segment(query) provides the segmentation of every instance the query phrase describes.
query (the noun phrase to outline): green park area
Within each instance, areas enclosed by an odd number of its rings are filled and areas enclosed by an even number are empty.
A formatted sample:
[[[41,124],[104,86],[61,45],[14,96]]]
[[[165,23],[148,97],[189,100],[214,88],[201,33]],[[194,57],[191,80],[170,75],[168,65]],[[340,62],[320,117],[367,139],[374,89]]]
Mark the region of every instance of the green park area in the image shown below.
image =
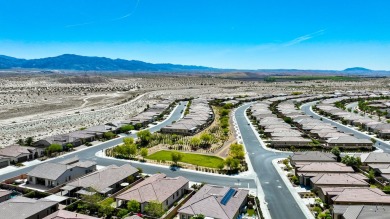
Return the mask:
[[[147,159],[165,161],[172,161],[172,153],[178,153],[182,155],[180,162],[186,163],[194,165],[213,168],[217,168],[222,165],[224,165],[224,161],[222,158],[214,156],[198,154],[188,153],[177,152],[171,151],[163,150],[152,154],[146,157]]]

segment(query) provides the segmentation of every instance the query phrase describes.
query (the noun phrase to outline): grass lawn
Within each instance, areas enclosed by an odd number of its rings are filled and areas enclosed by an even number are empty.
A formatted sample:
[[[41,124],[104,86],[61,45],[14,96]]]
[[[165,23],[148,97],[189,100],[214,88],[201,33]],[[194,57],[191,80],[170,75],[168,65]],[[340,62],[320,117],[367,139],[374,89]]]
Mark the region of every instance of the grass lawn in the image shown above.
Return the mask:
[[[181,154],[182,154],[182,159],[180,162],[196,165],[205,167],[218,168],[219,164],[225,162],[222,158],[214,156],[197,154],[187,153],[177,152]],[[159,160],[172,161],[171,156],[172,152],[174,151],[170,151],[162,150],[164,151],[159,151],[148,156],[147,159],[155,160]]]

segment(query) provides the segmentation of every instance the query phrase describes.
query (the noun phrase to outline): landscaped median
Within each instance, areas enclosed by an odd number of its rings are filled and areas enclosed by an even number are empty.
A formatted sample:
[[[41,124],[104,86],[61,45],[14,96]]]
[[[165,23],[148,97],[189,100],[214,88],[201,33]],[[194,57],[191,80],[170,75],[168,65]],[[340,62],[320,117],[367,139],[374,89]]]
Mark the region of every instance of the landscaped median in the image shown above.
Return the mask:
[[[245,154],[243,145],[234,143],[229,146],[229,155],[224,160],[222,157],[212,154],[206,154],[190,152],[181,152],[174,150],[168,150],[164,149],[156,150],[151,150],[146,147],[142,147],[142,137],[140,134],[136,143],[133,138],[124,138],[122,144],[106,150],[105,153],[108,156],[123,159],[138,160],[142,162],[147,162],[171,166],[172,167],[178,167],[214,173],[225,174],[235,174],[247,170],[247,165],[245,161]]]
[[[172,151],[163,150],[152,154],[146,157],[147,159],[159,161],[173,161],[172,159],[172,155],[173,153],[177,153],[181,155],[182,156],[180,162],[186,163],[198,166],[213,168],[218,168],[222,165],[224,165],[224,161],[222,158],[215,156],[199,154],[191,153],[176,152]]]
[[[195,135],[191,136],[176,134],[151,133],[148,129],[137,132],[137,139],[129,138],[124,138],[122,144],[105,150],[105,155],[111,157],[122,159],[126,159],[152,163],[169,166],[196,170],[206,172],[224,174],[235,174],[249,170],[245,158],[245,151],[243,145],[237,143],[233,134],[233,130],[229,121],[229,116],[231,112],[230,105],[220,107],[213,107],[217,112],[214,121],[211,125]]]

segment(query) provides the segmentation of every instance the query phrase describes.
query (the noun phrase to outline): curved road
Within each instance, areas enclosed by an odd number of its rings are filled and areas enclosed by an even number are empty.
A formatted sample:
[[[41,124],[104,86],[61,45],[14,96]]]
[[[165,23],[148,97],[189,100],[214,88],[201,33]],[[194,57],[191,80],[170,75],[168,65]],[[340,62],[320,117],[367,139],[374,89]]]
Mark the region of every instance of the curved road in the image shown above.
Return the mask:
[[[87,148],[88,149],[73,152],[56,158],[51,159],[47,162],[57,163],[64,160],[77,156],[81,160],[93,160],[99,165],[105,166],[113,164],[118,165],[122,165],[130,162],[135,167],[142,168],[143,172],[150,174],[160,172],[172,177],[179,176],[185,177],[191,181],[230,186],[237,186],[245,188],[256,188],[256,184],[254,180],[249,178],[247,179],[236,176],[226,176],[214,174],[209,174],[200,172],[184,170],[172,170],[165,166],[149,165],[151,164],[115,159],[109,159],[95,156],[97,153],[105,149],[122,143],[123,136],[113,140],[105,142],[95,146]],[[172,117],[155,126],[148,129],[152,132],[158,131],[163,127],[172,124],[172,122],[180,119],[185,108],[185,102],[182,102],[172,113]],[[0,181],[26,173],[35,167],[37,165],[34,165],[19,169],[14,171],[0,175]],[[127,136],[136,138],[136,134],[132,134]]]
[[[312,110],[312,106],[317,104],[316,100],[315,102],[311,102],[301,105],[301,110],[306,114],[314,118],[315,119],[322,119],[323,122],[329,123],[334,126],[339,130],[346,133],[350,133],[354,135],[355,137],[363,139],[368,139],[369,141],[372,137],[353,128],[344,125],[327,118],[320,115],[316,113]],[[376,147],[381,149],[385,152],[386,152],[390,153],[390,145],[389,143],[377,138],[374,138],[378,141],[373,145]]]
[[[249,121],[245,118],[246,110],[250,105],[244,105],[236,109],[235,115],[237,123],[241,133],[242,138],[254,170],[259,180],[265,196],[265,200],[268,204],[268,208],[270,212],[272,219],[302,219],[307,218],[300,208],[284,183],[281,177],[273,165],[272,160],[279,158],[285,158],[290,154],[286,153],[274,152],[267,150],[265,150],[256,136],[257,135],[248,123]]]
[[[289,153],[274,152],[264,149],[264,147],[257,137],[258,134],[249,125],[245,115],[246,109],[251,105],[247,104],[237,108],[234,115],[250,160],[257,178],[256,180],[252,177],[232,176],[226,176],[186,170],[172,170],[165,166],[149,165],[151,164],[116,159],[112,159],[96,156],[97,153],[105,149],[122,143],[122,137],[102,143],[96,146],[90,147],[84,150],[77,151],[46,161],[56,163],[76,156],[82,160],[93,160],[99,165],[105,166],[113,164],[120,165],[130,162],[133,166],[142,168],[145,173],[153,174],[157,172],[164,173],[171,177],[180,176],[186,177],[191,181],[230,186],[234,186],[244,188],[257,188],[256,181],[260,183],[265,196],[265,200],[268,204],[269,213],[273,219],[282,219],[291,218],[304,219],[306,217],[292,195],[272,163],[274,159],[287,157]],[[156,126],[149,128],[150,132],[155,132],[177,120],[182,116],[182,112],[185,108],[185,102],[183,102],[172,112],[172,116],[163,122]],[[3,180],[23,174],[33,169],[35,165],[23,168],[1,175],[0,180]],[[137,137],[134,133],[128,137]]]

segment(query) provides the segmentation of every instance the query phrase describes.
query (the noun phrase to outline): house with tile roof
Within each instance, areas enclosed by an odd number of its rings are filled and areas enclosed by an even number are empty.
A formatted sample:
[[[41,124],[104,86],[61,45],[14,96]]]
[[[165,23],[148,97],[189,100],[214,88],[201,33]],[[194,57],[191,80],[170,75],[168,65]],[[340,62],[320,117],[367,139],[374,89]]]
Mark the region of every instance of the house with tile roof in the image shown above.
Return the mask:
[[[58,202],[50,200],[42,199],[34,199],[23,197],[15,197],[4,202],[0,203],[0,212],[1,218],[18,219],[31,219],[42,218],[58,210]]]
[[[310,186],[311,188],[316,189],[319,187],[369,187],[370,185],[368,182],[368,178],[365,176],[361,174],[357,173],[325,173],[323,174],[318,174],[317,176],[310,178]]]
[[[48,187],[55,187],[92,172],[96,170],[96,163],[92,161],[85,161],[81,162],[73,160],[71,163],[49,163],[49,162],[41,164],[37,166],[33,169],[27,173],[28,184],[42,185]]]
[[[342,163],[334,162],[303,162],[301,163],[296,163],[295,166],[295,173],[298,178],[299,178],[301,186],[302,185],[309,186],[310,184],[310,178],[312,178],[320,174],[327,173],[354,173],[354,172],[353,168]]]
[[[186,135],[192,135],[207,127],[210,123],[211,124],[214,118],[214,114],[206,99],[196,99],[191,101],[192,103],[189,108],[189,113],[180,119],[176,122],[170,125],[165,126],[161,130],[162,133],[172,133]]]
[[[88,193],[92,188],[93,191],[105,196],[112,194],[123,188],[121,187],[121,183],[127,182],[129,177],[131,176],[135,178],[139,174],[139,170],[135,168],[129,164],[125,164],[121,166],[111,165],[104,168],[81,177],[65,185],[61,190],[67,194],[67,195],[72,197]]]
[[[0,156],[9,158],[11,163],[18,163],[38,158],[42,155],[43,151],[37,148],[24,146],[16,145],[11,145],[0,149]]]
[[[176,202],[181,199],[189,188],[189,180],[181,176],[172,178],[168,177],[164,174],[156,174],[147,178],[143,181],[139,183],[115,197],[117,202],[117,206],[121,206],[129,201],[134,200],[140,203],[141,207],[141,212],[144,212],[145,208],[150,201],[156,201],[162,204],[164,209],[168,209]]]
[[[377,188],[361,187],[322,187],[318,189],[319,197],[326,203],[330,205],[390,205],[390,195],[385,194],[384,192]]]
[[[296,163],[301,162],[336,162],[336,156],[331,153],[327,153],[315,151],[308,151],[304,152],[294,152],[294,154],[290,157],[290,161],[293,166],[295,166]]]
[[[249,191],[247,190],[221,186],[208,185],[206,184],[194,195],[178,210],[179,218],[182,219],[190,219],[192,216],[201,214],[207,218],[224,219],[233,219],[237,218],[242,211],[244,207],[247,203],[247,198]]]
[[[59,210],[43,218],[44,219],[97,219],[99,218],[83,214],[78,213],[65,210]]]
[[[327,146],[330,147],[334,147],[336,146],[342,148],[361,148],[372,149],[373,143],[373,142],[367,139],[360,139],[353,136],[338,136],[340,137],[331,138],[327,140]]]
[[[368,164],[368,165],[370,169],[374,170],[374,171],[377,177],[379,175],[383,179],[388,181],[389,183],[390,181],[390,164]]]
[[[369,165],[370,164],[390,164],[390,153],[380,152],[382,153],[377,153],[371,152],[373,153],[366,153],[358,155],[361,159],[362,164],[365,166]]]
[[[332,218],[335,219],[365,219],[369,218],[382,219],[389,219],[390,207],[390,206],[374,205],[334,205],[332,211]]]
[[[10,158],[2,156],[0,156],[0,168],[2,168],[6,167],[10,165]]]

